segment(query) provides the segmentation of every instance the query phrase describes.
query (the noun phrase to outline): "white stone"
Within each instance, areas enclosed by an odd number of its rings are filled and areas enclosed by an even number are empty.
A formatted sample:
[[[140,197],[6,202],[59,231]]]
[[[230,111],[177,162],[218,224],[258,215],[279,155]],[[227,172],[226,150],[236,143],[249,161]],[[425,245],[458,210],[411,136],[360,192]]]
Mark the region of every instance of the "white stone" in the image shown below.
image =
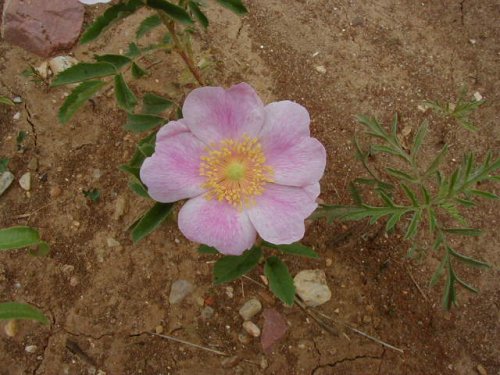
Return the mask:
[[[49,60],[48,64],[53,74],[56,75],[72,66],[77,64],[78,60],[73,57],[69,56],[58,56]]]
[[[2,195],[4,193],[14,180],[15,178],[13,174],[9,171],[4,171],[0,176],[0,195]]]
[[[23,103],[22,102],[22,98],[18,96],[17,96],[13,98],[12,101],[17,104]]]
[[[19,184],[23,190],[28,191],[31,189],[31,176],[30,172],[26,172],[28,173],[23,174],[19,180]]]
[[[13,121],[14,120],[16,121],[20,119],[21,115],[21,114],[20,112],[16,112],[13,117]]]
[[[320,73],[323,74],[325,74],[327,72],[326,68],[322,65],[318,65],[320,66],[315,66],[315,70]]]
[[[47,61],[44,61],[37,67],[35,69],[41,78],[46,79],[49,77],[50,73],[49,66]]]
[[[239,312],[240,316],[246,321],[249,320],[259,313],[262,309],[262,305],[260,301],[255,298],[253,298],[244,303],[244,305],[240,308]]]
[[[255,337],[259,337],[261,333],[261,331],[260,329],[256,324],[251,321],[245,321],[242,326],[243,326],[244,330],[251,336]]]
[[[16,335],[17,331],[17,325],[16,320],[10,320],[5,324],[4,329],[5,334],[9,337],[13,337]]]
[[[307,306],[312,306],[310,307],[318,306],[325,303],[331,299],[331,292],[327,284],[325,272],[321,270],[304,270],[295,275],[294,282],[297,293]]]
[[[483,97],[479,92],[475,92],[474,95],[473,95],[476,101],[480,101],[484,98]]]
[[[29,353],[35,353],[37,349],[37,346],[35,345],[29,345],[25,347],[25,351]]]
[[[107,245],[109,247],[116,247],[120,246],[120,243],[118,241],[111,237],[110,237],[106,239]]]
[[[186,296],[192,292],[194,288],[192,283],[186,280],[177,280],[172,284],[169,299],[169,303],[172,304],[176,304],[181,302]]]

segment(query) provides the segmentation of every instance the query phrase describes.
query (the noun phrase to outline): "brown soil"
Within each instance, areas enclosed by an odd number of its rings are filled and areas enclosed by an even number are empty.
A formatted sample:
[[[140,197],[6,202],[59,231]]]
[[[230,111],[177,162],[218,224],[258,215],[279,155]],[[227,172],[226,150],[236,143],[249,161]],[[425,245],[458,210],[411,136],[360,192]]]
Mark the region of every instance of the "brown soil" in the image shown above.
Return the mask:
[[[441,310],[441,285],[429,291],[425,286],[438,260],[433,256],[423,263],[405,261],[408,244],[358,224],[313,223],[304,241],[321,253],[323,260],[286,259],[293,274],[304,268],[325,269],[334,298],[319,310],[404,350],[404,355],[349,331],[335,335],[324,331],[297,307],[286,308],[248,280],[233,282],[234,298],[227,297],[226,286],[211,286],[212,257],[196,255],[196,245],[185,240],[172,221],[140,243],[133,246],[127,228],[150,203],[127,190],[127,177],[116,168],[130,158],[137,136],[129,136],[122,128],[124,114],[115,108],[111,93],[101,96],[78,113],[67,127],[59,125],[55,116],[68,88],[47,89],[20,75],[31,64],[37,66],[41,60],[0,40],[0,94],[22,96],[24,103],[13,108],[0,107],[0,154],[11,158],[10,168],[18,179],[35,157],[39,162],[29,196],[16,183],[0,199],[0,226],[27,225],[38,227],[53,249],[48,257],[35,258],[22,251],[0,254],[0,300],[26,301],[40,307],[52,320],[49,327],[24,321],[14,339],[0,333],[0,374],[92,374],[100,370],[115,374],[476,374],[479,364],[490,374],[500,374],[498,294],[498,269],[485,271],[463,270],[465,278],[482,290],[478,296],[459,290],[460,306],[449,313]],[[358,127],[352,116],[368,112],[388,121],[398,111],[403,126],[415,127],[426,116],[416,108],[423,99],[453,99],[463,82],[489,100],[474,118],[481,130],[472,134],[452,123],[434,117],[423,162],[432,157],[445,141],[450,145],[450,158],[458,160],[464,151],[472,150],[482,159],[488,149],[498,149],[500,101],[498,60],[500,53],[499,4],[494,1],[403,1],[248,0],[250,15],[241,19],[220,8],[209,9],[212,23],[207,33],[195,37],[196,54],[211,57],[217,64],[209,79],[224,87],[244,80],[254,86],[266,101],[293,99],[310,109],[313,134],[323,142],[328,152],[328,164],[320,198],[331,203],[349,203],[348,182],[363,172],[355,162],[351,140]],[[282,312],[291,326],[286,337],[268,357],[262,353],[258,340],[245,345],[237,341],[242,321],[237,312],[242,303],[253,295]],[[479,240],[456,241],[462,250],[498,266],[499,217],[495,206],[487,202],[469,214],[472,225],[487,229]],[[152,76],[132,84],[136,92],[152,91],[180,98],[188,89],[169,84],[178,80],[183,68],[177,56],[154,55],[150,60]],[[89,47],[76,47],[73,54],[82,61],[94,54],[124,50],[144,11],[117,25]],[[245,358],[233,368],[223,368],[218,355],[149,335],[160,324],[168,334]],[[170,284],[181,277],[195,283],[197,291],[180,305],[168,305]],[[207,323],[199,318],[205,298],[212,297],[216,314]],[[94,204],[84,197],[81,190],[99,188],[102,200]],[[128,208],[123,218],[113,219],[117,199],[126,199]],[[16,135],[21,129],[29,133],[22,153],[16,151]],[[121,246],[107,247],[108,237],[119,241]],[[37,345],[36,353],[25,353],[25,345]],[[63,191],[57,198],[49,195],[54,186]],[[411,277],[424,289],[425,297],[420,293]],[[21,111],[21,120],[13,121],[15,111]],[[321,65],[327,69],[323,75],[314,68]],[[261,269],[250,275],[257,279]]]

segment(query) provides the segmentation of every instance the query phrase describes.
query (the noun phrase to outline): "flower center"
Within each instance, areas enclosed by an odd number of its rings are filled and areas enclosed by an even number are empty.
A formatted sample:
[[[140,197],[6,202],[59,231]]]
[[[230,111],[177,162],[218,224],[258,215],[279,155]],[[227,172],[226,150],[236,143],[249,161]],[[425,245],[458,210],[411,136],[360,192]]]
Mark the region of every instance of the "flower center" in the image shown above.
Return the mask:
[[[200,171],[200,175],[207,178],[203,186],[208,190],[207,199],[216,199],[220,201],[226,201],[236,207],[241,208],[251,206],[254,202],[254,197],[262,194],[266,183],[272,182],[273,169],[269,166],[265,165],[266,160],[260,144],[256,138],[250,138],[245,135],[238,141],[227,139],[211,146],[205,155],[201,157]]]

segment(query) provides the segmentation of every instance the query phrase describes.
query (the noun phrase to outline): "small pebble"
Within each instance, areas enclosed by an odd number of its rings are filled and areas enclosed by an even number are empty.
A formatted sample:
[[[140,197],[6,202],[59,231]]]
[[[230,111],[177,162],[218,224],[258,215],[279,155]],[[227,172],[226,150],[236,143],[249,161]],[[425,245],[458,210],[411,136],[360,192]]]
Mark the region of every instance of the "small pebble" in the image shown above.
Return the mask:
[[[211,319],[213,316],[215,312],[215,311],[212,307],[208,306],[205,306],[201,311],[201,316],[202,320],[206,321]]]
[[[16,335],[17,331],[17,324],[16,320],[10,320],[5,324],[4,329],[5,334],[9,337],[13,337]]]
[[[159,325],[155,327],[155,333],[160,334],[162,334],[164,330],[163,326],[161,325]]]
[[[15,177],[14,176],[10,171],[4,171],[0,176],[0,195],[2,195],[12,183],[13,182]]]
[[[488,375],[488,374],[485,368],[480,364],[478,364],[476,368],[477,372],[481,375]]]
[[[13,121],[14,120],[16,121],[20,119],[21,115],[21,114],[20,112],[16,112],[13,117]]]
[[[115,204],[115,208],[113,216],[114,221],[115,220],[119,220],[125,213],[127,209],[127,201],[124,196],[119,196],[116,201]]]
[[[252,342],[252,337],[251,337],[245,332],[240,332],[238,335],[238,340],[243,344],[250,344],[248,343]]]
[[[321,270],[302,270],[294,278],[294,283],[298,294],[307,306],[315,307],[325,303],[331,299],[331,292],[327,284],[325,272]]]
[[[17,96],[13,98],[12,101],[17,104],[23,103],[22,102],[22,98],[19,96]]]
[[[262,310],[262,306],[261,302],[257,299],[253,298],[244,303],[244,305],[240,308],[239,312],[240,316],[246,321],[251,319],[256,315]]]
[[[318,66],[317,67],[316,65],[315,70],[318,72],[322,74],[325,74],[327,71],[325,67],[321,65]]]
[[[76,287],[74,286],[78,285],[79,281],[77,277],[74,276],[70,278],[70,284],[72,287]]]
[[[34,158],[31,158],[28,164],[27,168],[33,171],[36,171],[38,168],[38,159],[36,157],[32,157]]]
[[[240,357],[236,356],[230,356],[232,357],[225,358],[225,359],[221,361],[221,366],[224,368],[232,368],[236,366],[241,360]]]
[[[227,286],[226,289],[226,294],[228,298],[233,298],[234,296],[234,288],[231,286]]]
[[[31,176],[30,172],[26,172],[28,173],[23,174],[19,180],[19,184],[23,190],[28,191],[31,189]]]
[[[330,267],[333,263],[332,259],[331,258],[327,258],[325,261],[325,265],[328,267]]]
[[[116,247],[120,246],[120,243],[118,241],[111,237],[110,237],[106,239],[107,245],[109,247]]]
[[[61,195],[62,191],[60,187],[58,186],[52,186],[49,191],[49,195],[54,198],[55,198]]]
[[[263,356],[262,355],[260,362],[260,366],[262,370],[265,370],[269,365],[268,360]]]
[[[176,304],[182,302],[183,299],[192,292],[194,288],[192,283],[186,280],[177,280],[172,283],[169,299],[169,304]]]
[[[245,321],[242,326],[243,326],[244,330],[251,336],[255,337],[259,337],[261,333],[261,331],[260,329],[256,324],[251,321]]]
[[[74,271],[74,266],[69,264],[66,264],[61,267],[61,271],[66,274],[68,274]]]
[[[25,351],[29,353],[35,353],[37,349],[37,346],[35,345],[29,345],[25,347]]]
[[[484,98],[483,97],[480,93],[476,91],[473,95],[476,101],[480,101]]]

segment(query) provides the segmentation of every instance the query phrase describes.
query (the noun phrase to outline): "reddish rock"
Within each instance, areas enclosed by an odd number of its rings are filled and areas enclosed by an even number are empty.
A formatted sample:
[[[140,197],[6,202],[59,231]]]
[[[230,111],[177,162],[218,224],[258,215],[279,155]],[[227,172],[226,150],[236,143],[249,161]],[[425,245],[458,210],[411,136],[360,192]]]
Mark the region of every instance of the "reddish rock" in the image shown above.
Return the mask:
[[[288,329],[288,326],[285,319],[279,312],[274,309],[265,309],[263,313],[264,323],[261,338],[261,343],[263,350],[266,354],[270,354],[272,350],[273,345],[279,341],[286,333]]]
[[[76,0],[5,0],[2,19],[2,35],[5,40],[43,57],[47,57],[72,47],[76,42],[80,34],[84,18],[84,6]]]

